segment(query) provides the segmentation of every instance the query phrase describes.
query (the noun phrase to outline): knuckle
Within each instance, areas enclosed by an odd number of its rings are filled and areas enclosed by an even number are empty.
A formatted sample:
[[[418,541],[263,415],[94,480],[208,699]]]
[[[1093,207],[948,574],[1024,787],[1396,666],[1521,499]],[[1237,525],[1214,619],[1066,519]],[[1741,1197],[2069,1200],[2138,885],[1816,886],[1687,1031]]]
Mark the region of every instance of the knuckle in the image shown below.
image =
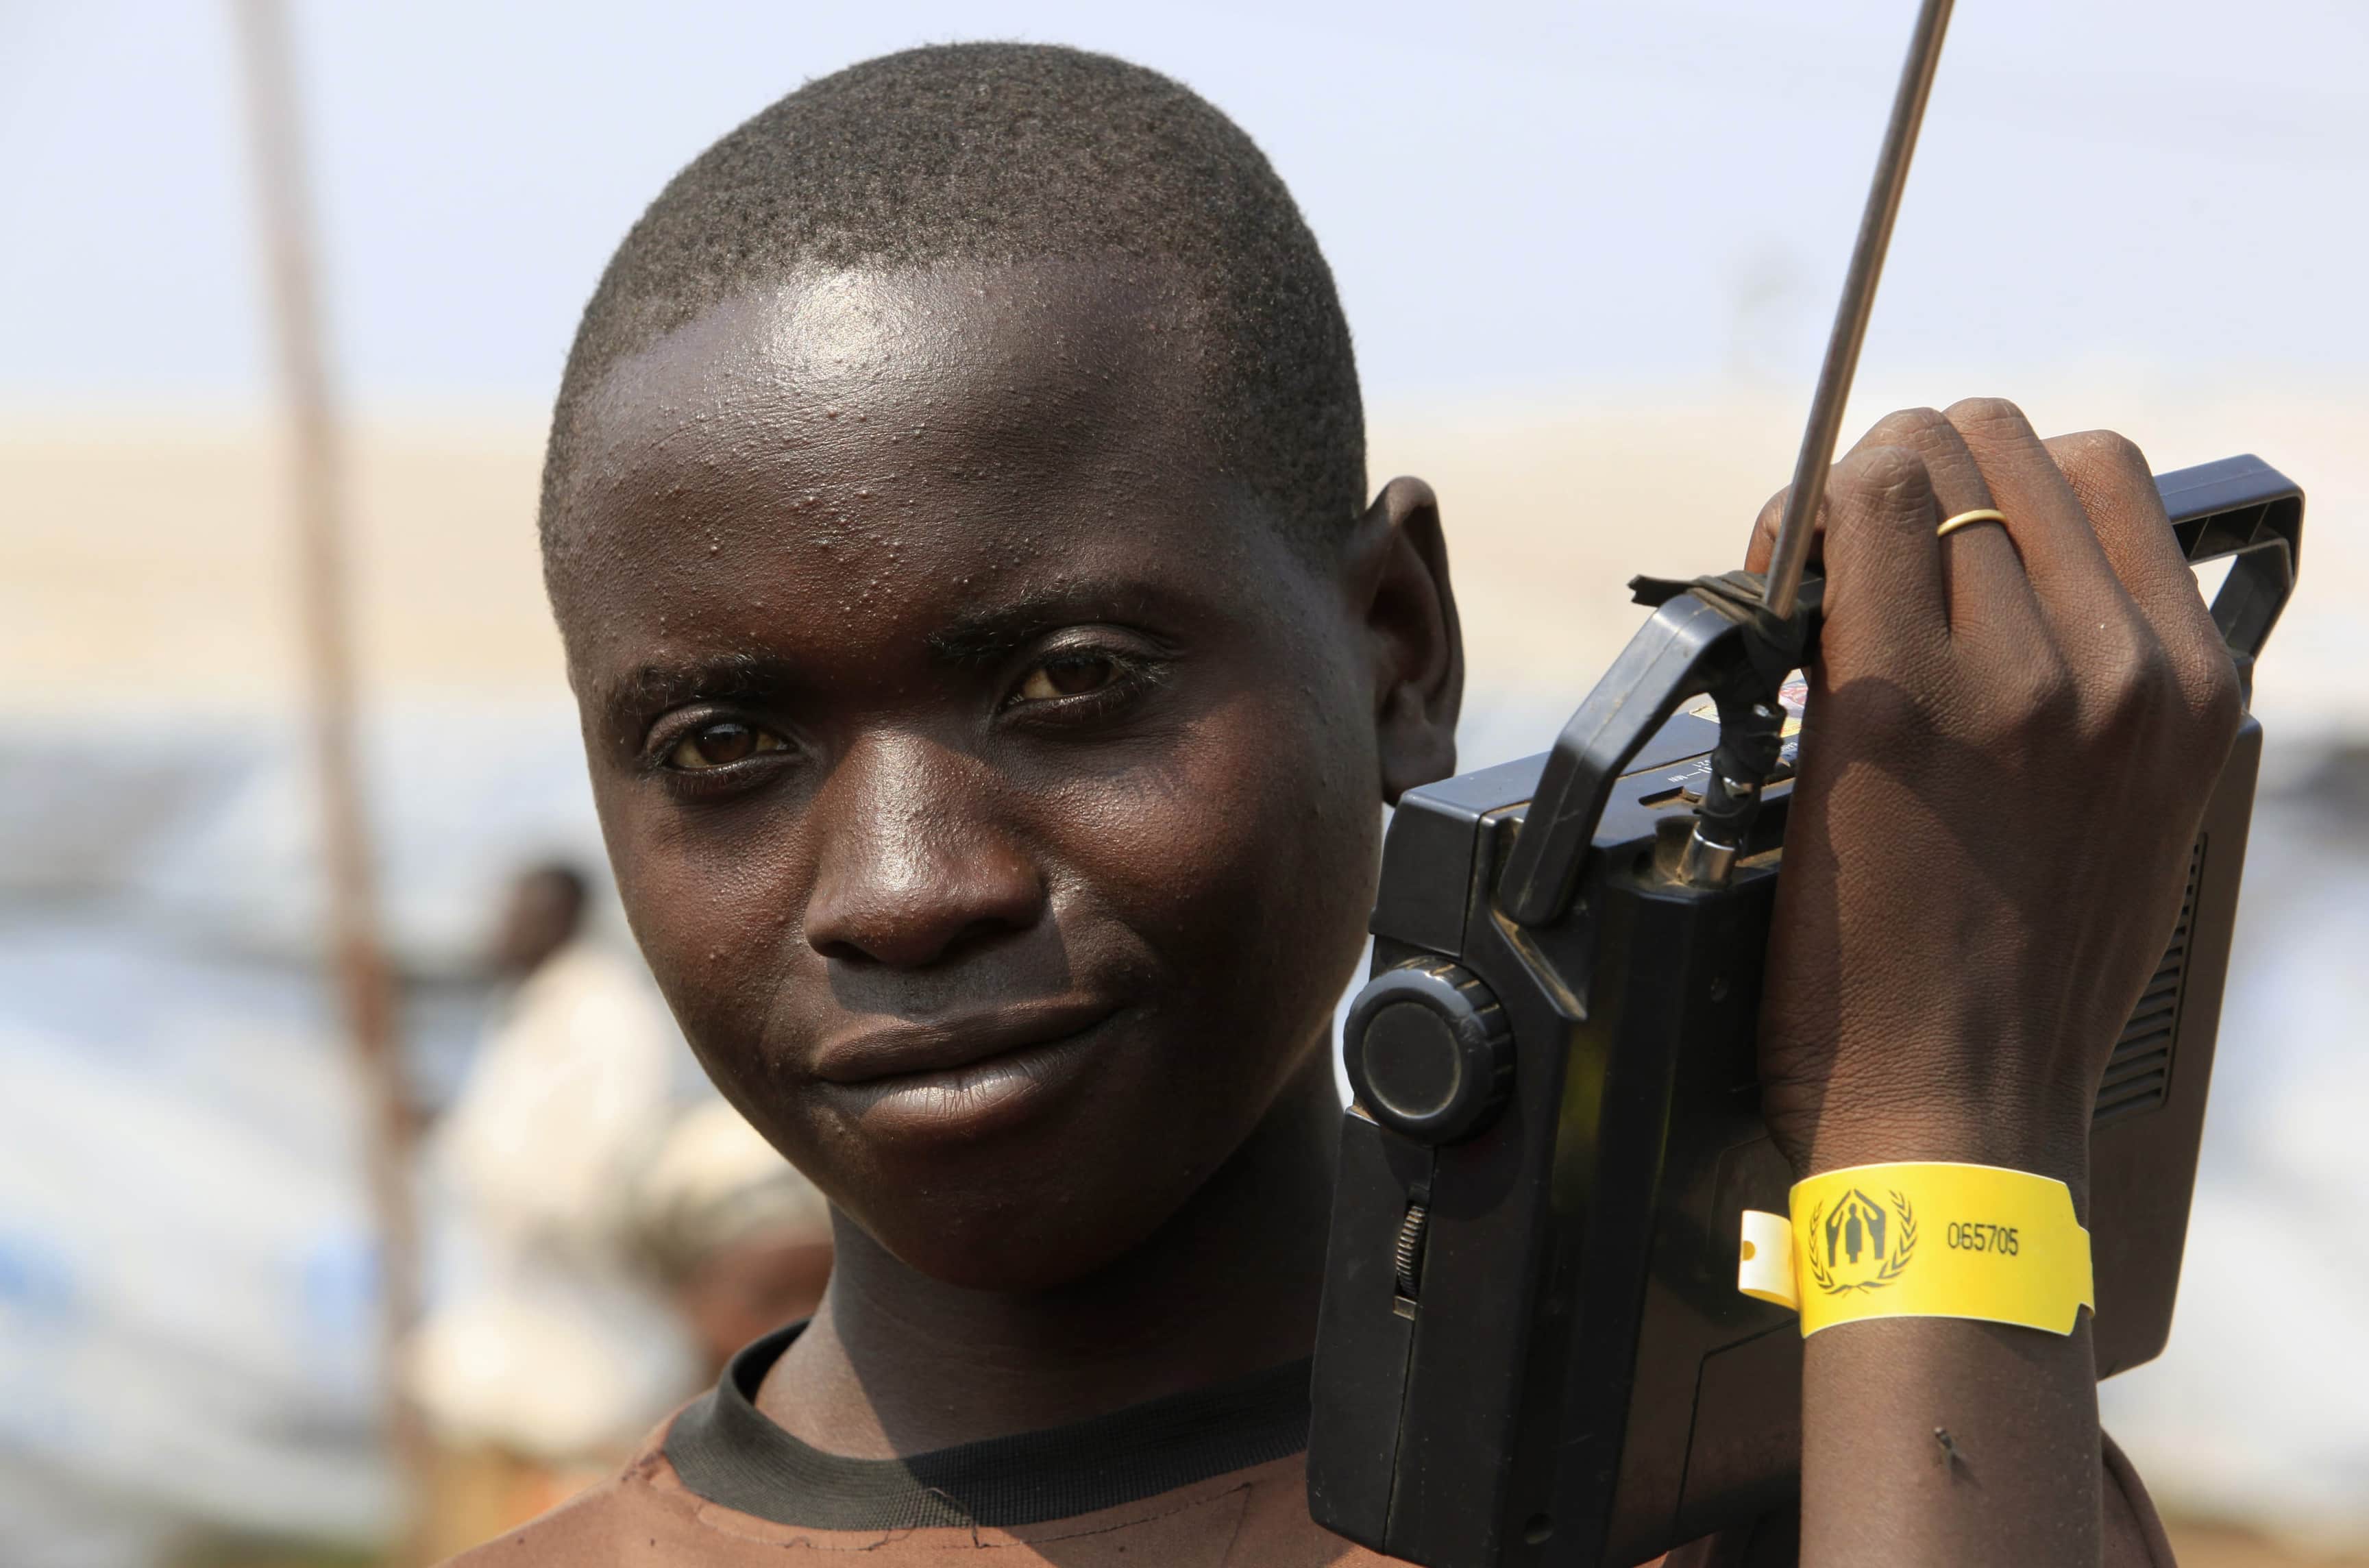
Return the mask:
[[[2068,664],[2053,651],[2026,660],[2008,687],[2012,698],[2005,706],[2015,716],[2017,729],[2051,734],[2073,730],[2077,726],[2081,706],[2079,687]]]
[[[2060,465],[2069,473],[2077,470],[2124,479],[2151,478],[2151,471],[2142,450],[2132,440],[2113,430],[2096,429],[2058,437],[2047,443]]]
[[[1871,427],[1868,439],[1871,444],[1921,447],[1942,431],[1950,429],[1949,420],[1937,409],[1922,406],[1893,411]]]
[[[2081,708],[2079,685],[2064,659],[2053,657],[2039,661],[2023,684],[2020,695],[2025,713],[2035,728],[2051,733],[2068,731],[2077,726]]]
[[[2128,636],[2098,661],[2101,727],[2107,737],[2122,736],[2153,726],[2175,709],[2178,688],[2169,658],[2160,647]]]
[[[1791,488],[1788,486],[1775,490],[1764,504],[1756,518],[1755,532],[1759,534],[1773,537],[1779,526]]]
[[[1921,455],[1906,447],[1888,444],[1863,446],[1837,468],[1833,488],[1838,498],[1855,496],[1879,498],[1893,504],[1930,496],[1931,480]]]
[[[1951,405],[1947,413],[1948,420],[1961,431],[2014,433],[2029,431],[2030,423],[2020,407],[2008,399],[1986,396],[1964,399]]]
[[[2234,738],[2244,714],[2243,695],[2235,663],[2216,640],[2211,647],[2189,662],[2181,685],[2188,697],[2192,721],[2213,743],[2225,747]]]

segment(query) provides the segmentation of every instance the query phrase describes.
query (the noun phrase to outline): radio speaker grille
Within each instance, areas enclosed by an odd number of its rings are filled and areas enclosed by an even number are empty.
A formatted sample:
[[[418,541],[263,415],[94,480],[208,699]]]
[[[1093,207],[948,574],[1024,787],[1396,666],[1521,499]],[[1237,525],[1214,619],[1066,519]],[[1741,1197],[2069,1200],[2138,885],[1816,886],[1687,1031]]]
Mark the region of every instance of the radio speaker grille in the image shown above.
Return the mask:
[[[2201,836],[2193,847],[2177,925],[2158,968],[2150,979],[2112,1051],[2094,1106],[2093,1126],[2158,1109],[2168,1099],[2184,982],[2189,943],[2206,842]]]

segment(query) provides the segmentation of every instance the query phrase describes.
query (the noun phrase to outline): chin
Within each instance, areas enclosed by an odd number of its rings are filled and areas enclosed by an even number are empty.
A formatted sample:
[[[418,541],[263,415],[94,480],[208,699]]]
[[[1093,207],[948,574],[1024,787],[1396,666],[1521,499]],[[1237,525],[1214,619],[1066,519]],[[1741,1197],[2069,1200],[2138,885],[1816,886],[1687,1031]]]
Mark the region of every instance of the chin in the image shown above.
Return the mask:
[[[856,1223],[904,1265],[947,1286],[1000,1293],[1039,1292],[1071,1285],[1117,1263],[1170,1222],[1249,1138],[1259,1119],[1257,1107],[1180,1104],[1177,1097],[1115,1073],[1116,1081],[1036,1118],[981,1139],[866,1141],[858,1164],[823,1174],[851,1198],[841,1206]]]
[[[1193,1187],[1173,1193],[1133,1192],[1131,1203],[1080,1213],[1076,1205],[1046,1205],[1033,1194],[1014,1193],[1006,1201],[956,1202],[939,1211],[903,1209],[891,1213],[850,1216],[903,1265],[940,1283],[964,1289],[1000,1294],[1037,1294],[1076,1284],[1110,1267],[1147,1241],[1192,1196]]]
[[[1112,1267],[1168,1226],[1253,1138],[1302,1064],[1278,1042],[1237,1035],[1232,1052],[1211,1052],[1199,1031],[1182,1038],[1125,1018],[1082,1037],[944,1072],[839,1084],[807,1079],[789,1100],[753,1106],[774,1115],[752,1118],[869,1238],[905,1266],[948,1287],[1005,1295],[1060,1289]],[[734,1096],[747,1112],[753,1097]]]

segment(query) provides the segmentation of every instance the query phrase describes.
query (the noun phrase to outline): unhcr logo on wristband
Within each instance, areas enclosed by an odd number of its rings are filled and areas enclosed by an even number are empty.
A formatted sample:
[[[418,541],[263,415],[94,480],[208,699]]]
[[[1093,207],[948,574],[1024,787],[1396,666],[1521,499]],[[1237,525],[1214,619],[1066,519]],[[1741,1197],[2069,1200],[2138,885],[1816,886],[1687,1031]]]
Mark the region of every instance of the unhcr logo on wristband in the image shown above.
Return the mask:
[[[1914,1206],[1901,1191],[1891,1191],[1889,1207],[1858,1188],[1851,1188],[1831,1206],[1816,1205],[1808,1221],[1807,1267],[1814,1282],[1829,1295],[1884,1288],[1900,1277],[1914,1254],[1917,1235]]]

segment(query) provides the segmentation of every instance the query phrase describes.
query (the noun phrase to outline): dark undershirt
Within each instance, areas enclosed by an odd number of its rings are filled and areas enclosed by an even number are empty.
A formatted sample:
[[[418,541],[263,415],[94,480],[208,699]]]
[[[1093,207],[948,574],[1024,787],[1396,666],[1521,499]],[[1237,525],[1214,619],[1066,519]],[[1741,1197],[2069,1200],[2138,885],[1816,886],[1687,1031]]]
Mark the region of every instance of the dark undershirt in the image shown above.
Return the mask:
[[[686,1488],[710,1501],[776,1523],[847,1532],[972,1525],[1005,1529],[1117,1507],[1214,1477],[1296,1455],[1305,1449],[1310,1419],[1309,1361],[1304,1359],[1216,1387],[1174,1395],[1064,1426],[994,1438],[900,1459],[865,1459],[826,1453],[800,1440],[758,1411],[753,1401],[764,1377],[804,1325],[797,1323],[756,1341],[735,1356],[716,1388],[683,1411],[668,1432],[663,1449]]]

